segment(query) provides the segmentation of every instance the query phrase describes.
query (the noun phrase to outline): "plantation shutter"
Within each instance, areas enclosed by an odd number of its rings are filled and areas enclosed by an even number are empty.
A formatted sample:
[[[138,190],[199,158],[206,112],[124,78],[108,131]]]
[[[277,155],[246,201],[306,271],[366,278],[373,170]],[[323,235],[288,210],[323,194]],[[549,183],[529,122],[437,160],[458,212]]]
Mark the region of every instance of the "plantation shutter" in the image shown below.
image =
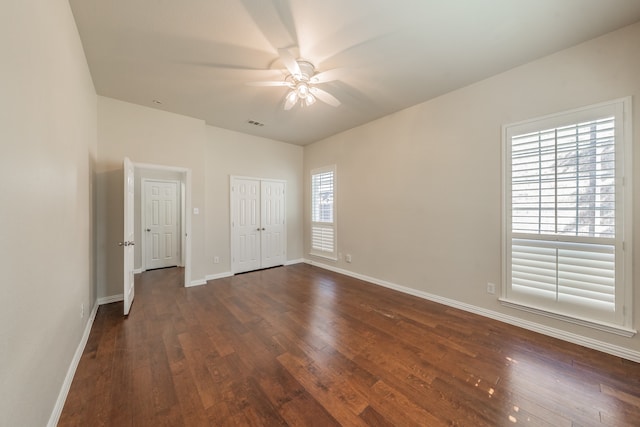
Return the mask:
[[[518,239],[513,238],[512,243],[512,288],[517,291],[560,302],[588,306],[601,311],[613,312],[615,308],[615,258],[613,245],[571,243],[554,241]]]
[[[622,100],[505,126],[505,282],[502,301],[510,306],[559,315],[563,318],[603,325],[629,325],[627,284],[630,270],[625,258],[629,253],[624,246],[624,238],[629,229],[623,226],[624,216],[622,197],[630,194],[630,188],[625,186],[622,171],[624,150],[630,142],[622,136],[629,133],[622,119],[628,101]]]
[[[331,258],[335,258],[335,208],[334,204],[335,188],[335,168],[331,167],[312,171],[311,182],[312,186],[311,190],[312,196],[311,253],[315,255],[323,256]]]
[[[615,125],[614,116],[584,123],[520,135],[513,136],[511,140],[512,186],[512,232],[611,238],[615,238]]]

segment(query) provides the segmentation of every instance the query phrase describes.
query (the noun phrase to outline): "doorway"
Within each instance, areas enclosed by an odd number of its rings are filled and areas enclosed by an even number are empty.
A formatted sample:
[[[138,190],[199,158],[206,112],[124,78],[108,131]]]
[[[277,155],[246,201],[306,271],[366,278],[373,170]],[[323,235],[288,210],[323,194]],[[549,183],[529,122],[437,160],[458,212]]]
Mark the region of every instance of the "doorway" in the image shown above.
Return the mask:
[[[277,180],[239,177],[231,177],[231,240],[232,270],[233,274],[281,265],[286,262],[286,181]]]
[[[140,273],[149,269],[160,268],[160,264],[147,262],[148,252],[153,256],[153,242],[149,242],[149,234],[153,234],[154,228],[148,226],[146,217],[149,210],[145,207],[150,199],[146,195],[145,182],[175,183],[176,189],[175,207],[177,211],[172,219],[176,226],[176,230],[171,242],[167,242],[168,238],[164,238],[164,244],[169,243],[169,247],[175,245],[177,249],[173,252],[176,257],[168,262],[165,266],[176,265],[184,268],[184,285],[188,287],[191,283],[190,246],[190,238],[191,218],[187,213],[191,208],[190,196],[191,192],[191,173],[189,169],[178,167],[139,163],[135,163],[135,240],[140,243],[135,245],[135,272]],[[159,245],[162,233],[157,236]],[[158,247],[158,254],[162,252],[162,247]],[[147,233],[148,228],[153,230]],[[165,203],[165,209],[169,205]]]
[[[180,224],[176,237],[181,243],[181,265],[184,266],[183,285],[188,287],[191,283],[191,223],[190,216],[185,214],[191,210],[191,170],[183,168],[135,163],[125,156],[123,163],[124,186],[123,203],[123,240],[117,244],[123,248],[123,286],[124,316],[128,315],[135,295],[134,273],[141,272],[141,245],[134,243],[143,241],[141,237],[141,222],[142,178],[146,177],[161,180],[168,175],[174,174],[176,183],[180,188],[180,220],[175,222]]]

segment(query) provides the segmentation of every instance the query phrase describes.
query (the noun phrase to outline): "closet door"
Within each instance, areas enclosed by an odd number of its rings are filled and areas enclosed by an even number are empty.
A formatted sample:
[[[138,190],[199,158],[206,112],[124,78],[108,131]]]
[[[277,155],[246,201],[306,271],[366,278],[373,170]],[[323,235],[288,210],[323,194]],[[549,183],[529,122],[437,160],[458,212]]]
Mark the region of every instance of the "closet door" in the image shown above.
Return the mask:
[[[280,181],[271,181],[263,180],[261,183],[261,218],[262,222],[261,231],[261,267],[264,268],[285,264],[286,258],[285,197],[285,183]]]
[[[231,207],[232,229],[232,265],[233,273],[255,270],[261,268],[260,245],[261,224],[260,217],[260,181],[251,179],[233,179],[232,184],[232,203]]]
[[[286,262],[286,203],[285,198],[286,186],[284,181],[231,177],[231,235],[232,273],[238,273],[281,265]]]

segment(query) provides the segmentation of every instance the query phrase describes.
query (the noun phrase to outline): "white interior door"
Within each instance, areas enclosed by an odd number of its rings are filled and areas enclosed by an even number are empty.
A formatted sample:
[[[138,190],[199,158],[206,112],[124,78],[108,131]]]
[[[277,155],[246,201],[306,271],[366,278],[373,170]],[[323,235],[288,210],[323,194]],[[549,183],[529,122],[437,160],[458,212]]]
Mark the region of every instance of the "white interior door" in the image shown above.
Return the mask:
[[[178,242],[180,238],[179,227],[178,192],[178,181],[166,181],[144,180],[144,214],[145,221],[144,232],[145,246],[144,250],[145,260],[145,269],[163,268],[178,265],[180,259]]]
[[[281,181],[233,177],[231,181],[231,231],[232,273],[238,273],[281,265],[286,262],[286,243],[285,182]]]
[[[124,157],[124,230],[123,241],[118,244],[123,247],[123,255],[124,275],[123,279],[124,285],[123,293],[124,297],[124,315],[128,315],[134,298],[134,197],[135,193],[134,176],[134,166],[130,159]]]
[[[260,181],[248,179],[234,179],[231,190],[232,192],[232,231],[234,242],[232,255],[234,268],[234,273],[249,271],[261,268],[260,249],[260,209],[259,205],[260,197]]]
[[[261,186],[261,269],[284,264],[286,259],[285,197],[285,183],[280,181],[272,181],[262,180]]]

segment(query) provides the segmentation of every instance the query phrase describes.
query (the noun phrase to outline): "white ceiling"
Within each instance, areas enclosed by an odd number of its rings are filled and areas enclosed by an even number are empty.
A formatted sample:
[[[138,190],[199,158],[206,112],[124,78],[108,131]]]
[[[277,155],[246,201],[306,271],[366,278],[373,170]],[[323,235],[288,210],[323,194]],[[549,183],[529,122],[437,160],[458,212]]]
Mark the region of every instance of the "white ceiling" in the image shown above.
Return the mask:
[[[70,0],[97,92],[101,95],[202,119],[211,125],[301,145],[307,144],[430,99],[543,56],[590,39],[640,20],[640,0],[133,0]],[[283,108],[287,88],[246,86],[247,82],[283,79],[285,75],[277,48],[289,48],[296,56],[311,61],[319,71],[340,68],[340,80],[323,84],[321,88],[337,97],[343,104],[336,108],[319,102],[303,109],[299,105],[287,112]],[[249,125],[248,120],[260,122],[265,126]]]

